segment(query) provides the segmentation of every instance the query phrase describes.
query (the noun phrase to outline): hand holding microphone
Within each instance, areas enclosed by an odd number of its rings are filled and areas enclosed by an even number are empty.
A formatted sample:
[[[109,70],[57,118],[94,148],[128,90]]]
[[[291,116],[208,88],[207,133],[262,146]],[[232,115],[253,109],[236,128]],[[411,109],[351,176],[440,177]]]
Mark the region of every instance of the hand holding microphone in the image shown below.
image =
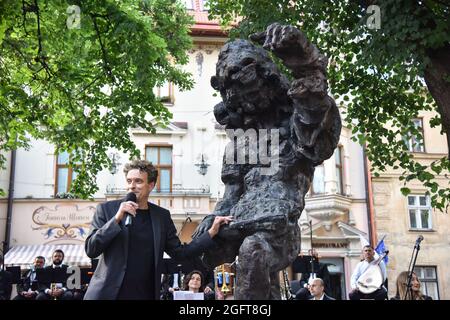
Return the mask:
[[[128,226],[132,224],[132,219],[136,214],[136,210],[138,209],[137,198],[135,193],[131,192],[126,195],[126,197],[124,200],[120,205],[119,209],[115,216],[116,222],[119,223],[124,217],[126,214],[125,222],[125,226]]]

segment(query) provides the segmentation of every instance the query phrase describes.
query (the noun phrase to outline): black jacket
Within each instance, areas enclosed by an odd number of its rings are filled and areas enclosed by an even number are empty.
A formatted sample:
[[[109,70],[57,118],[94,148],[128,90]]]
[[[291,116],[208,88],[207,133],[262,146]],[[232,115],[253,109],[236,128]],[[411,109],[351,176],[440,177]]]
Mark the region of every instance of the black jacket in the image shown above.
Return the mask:
[[[29,271],[26,271],[20,281],[17,285],[17,292],[19,295],[23,292],[25,291],[26,292],[30,289],[35,290],[33,291],[38,291],[39,287],[38,289],[37,277],[36,276],[35,281],[31,282],[31,280],[32,270],[27,270]]]
[[[324,295],[323,300],[335,300],[335,299],[325,294]],[[313,297],[308,300],[314,300],[314,297]]]
[[[9,300],[11,299],[12,285],[12,275],[10,272],[6,271],[0,270],[0,300]]]
[[[118,294],[126,271],[127,263],[129,233],[122,220],[118,225],[114,217],[119,208],[120,204],[123,200],[115,200],[98,205],[92,223],[90,232],[85,243],[86,254],[91,258],[99,258],[98,266],[91,280],[84,298],[86,300],[115,300]],[[207,232],[187,245],[183,246],[180,241],[169,211],[156,205],[149,203],[153,229],[155,254],[154,261],[156,271],[154,277],[154,296],[158,299],[160,295],[161,279],[161,273],[163,266],[163,253],[165,252],[174,258],[183,259],[189,256],[199,255],[205,250],[212,247],[214,243]]]

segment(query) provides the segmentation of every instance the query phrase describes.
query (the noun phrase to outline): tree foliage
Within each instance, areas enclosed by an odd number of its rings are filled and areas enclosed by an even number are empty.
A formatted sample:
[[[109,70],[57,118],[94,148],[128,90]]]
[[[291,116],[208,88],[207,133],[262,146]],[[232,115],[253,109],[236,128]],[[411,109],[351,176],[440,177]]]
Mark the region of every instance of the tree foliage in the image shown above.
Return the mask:
[[[86,1],[40,0],[0,0],[0,152],[29,146],[31,139],[44,139],[55,145],[57,154],[66,151],[71,154],[70,165],[76,164],[78,174],[72,190],[78,197],[87,198],[96,191],[96,175],[101,169],[109,166],[108,149],[115,148],[136,157],[140,153],[130,138],[130,128],[141,127],[153,133],[156,125],[166,125],[171,114],[152,92],[154,87],[170,81],[182,90],[192,88],[191,76],[179,68],[188,61],[187,51],[191,46],[191,40],[188,34],[192,19],[187,14],[183,5],[173,0],[94,0]],[[2,156],[0,164],[4,165],[6,157]]]
[[[426,0],[422,1],[400,0],[365,1],[347,0],[302,0],[298,1],[282,0],[277,1],[265,0],[210,0],[210,18],[219,18],[224,26],[228,26],[238,17],[239,24],[232,30],[232,36],[245,38],[252,33],[262,31],[271,23],[276,22],[298,26],[328,57],[330,61],[328,77],[332,94],[345,106],[345,118],[353,134],[353,139],[364,145],[375,175],[389,167],[402,170],[401,180],[408,181],[418,179],[426,186],[434,207],[443,210],[447,209],[450,201],[450,188],[437,183],[435,177],[440,174],[448,178],[450,165],[447,157],[435,160],[428,166],[419,163],[409,151],[402,138],[411,134],[421,137],[421,132],[414,127],[412,120],[422,110],[435,110],[440,114],[431,121],[432,127],[442,124],[445,132],[450,133],[450,63],[450,26],[449,22],[450,6],[449,2]],[[367,11],[371,3],[380,8],[380,28],[370,24],[374,12]],[[401,191],[407,195],[409,191],[406,185]]]

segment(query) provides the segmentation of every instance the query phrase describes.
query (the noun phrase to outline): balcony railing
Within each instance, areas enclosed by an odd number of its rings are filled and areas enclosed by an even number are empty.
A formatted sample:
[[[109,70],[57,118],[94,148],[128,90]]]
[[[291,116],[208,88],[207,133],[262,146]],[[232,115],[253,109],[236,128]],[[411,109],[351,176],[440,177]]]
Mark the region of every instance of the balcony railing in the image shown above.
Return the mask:
[[[209,186],[204,186],[206,187],[198,188],[172,188],[172,190],[166,189],[157,190],[155,189],[151,192],[151,196],[166,195],[210,195],[210,190]],[[107,187],[106,192],[108,194],[124,194],[124,196],[127,192],[126,188],[114,188]]]

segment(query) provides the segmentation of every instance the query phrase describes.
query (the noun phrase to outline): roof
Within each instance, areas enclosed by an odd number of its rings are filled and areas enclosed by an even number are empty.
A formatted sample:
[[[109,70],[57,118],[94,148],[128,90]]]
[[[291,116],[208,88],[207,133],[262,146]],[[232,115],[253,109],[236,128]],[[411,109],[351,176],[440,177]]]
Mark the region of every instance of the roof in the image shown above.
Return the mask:
[[[35,256],[44,256],[46,260],[46,265],[50,265],[52,262],[51,255],[57,249],[64,251],[64,258],[63,263],[70,266],[89,267],[91,266],[91,259],[85,254],[84,244],[79,245],[71,244],[64,245],[20,245],[12,247],[5,255],[4,260],[5,266],[20,266],[27,269],[33,263]]]

